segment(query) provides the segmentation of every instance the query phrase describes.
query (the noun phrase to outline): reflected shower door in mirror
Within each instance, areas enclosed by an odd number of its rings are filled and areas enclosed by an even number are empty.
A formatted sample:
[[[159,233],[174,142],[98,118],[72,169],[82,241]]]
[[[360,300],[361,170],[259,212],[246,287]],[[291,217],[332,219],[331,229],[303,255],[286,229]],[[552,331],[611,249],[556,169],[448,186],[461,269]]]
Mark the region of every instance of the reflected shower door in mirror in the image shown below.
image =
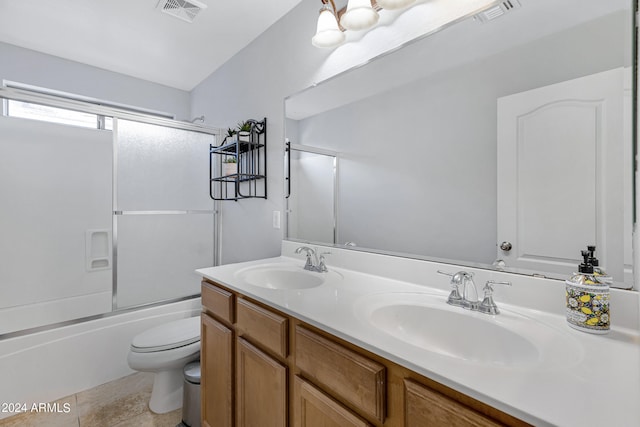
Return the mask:
[[[337,243],[335,214],[336,208],[336,195],[335,191],[337,170],[337,154],[328,151],[300,145],[288,144],[286,161],[288,166],[287,181],[288,185],[286,203],[286,238],[308,241],[331,243]]]
[[[632,0],[565,0],[521,0],[521,7],[489,21],[468,19],[285,99],[288,135],[292,130],[298,143],[340,152],[340,174],[337,179],[337,234],[343,241],[355,241],[362,248],[491,269],[501,259],[507,271],[563,279],[576,270],[586,245],[596,245],[601,268],[610,269],[619,288],[632,286],[631,235],[633,227],[632,92],[630,81],[634,66]],[[569,94],[548,95],[554,90],[604,73],[617,76],[605,84],[606,96],[585,89]],[[524,106],[504,101],[535,97],[540,92],[550,96]],[[501,129],[508,121],[509,131]]]

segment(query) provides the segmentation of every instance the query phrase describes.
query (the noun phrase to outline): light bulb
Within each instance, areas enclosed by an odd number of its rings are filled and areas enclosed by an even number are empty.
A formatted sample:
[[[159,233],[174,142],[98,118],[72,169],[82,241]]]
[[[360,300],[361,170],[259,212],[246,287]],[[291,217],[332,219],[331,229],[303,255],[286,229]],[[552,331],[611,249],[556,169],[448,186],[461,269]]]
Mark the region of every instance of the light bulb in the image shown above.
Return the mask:
[[[315,35],[312,39],[312,44],[317,47],[322,48],[328,48],[337,46],[345,41],[345,36],[338,26],[337,20],[331,9],[325,4],[320,10],[317,25],[317,30]]]
[[[379,16],[376,10],[373,9],[370,0],[349,0],[346,12],[341,16],[340,23],[345,29],[352,30],[362,30],[370,28],[378,22]]]

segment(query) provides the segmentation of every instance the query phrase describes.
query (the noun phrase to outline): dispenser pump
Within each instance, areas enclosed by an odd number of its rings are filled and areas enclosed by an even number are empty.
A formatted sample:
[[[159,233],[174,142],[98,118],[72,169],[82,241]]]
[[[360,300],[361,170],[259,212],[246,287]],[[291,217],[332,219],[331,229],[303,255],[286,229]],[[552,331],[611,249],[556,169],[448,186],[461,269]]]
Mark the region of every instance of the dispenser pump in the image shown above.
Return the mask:
[[[590,252],[588,251],[583,250],[581,253],[583,257],[584,262],[583,263],[579,265],[579,272],[582,273],[589,274],[593,274],[594,272],[593,266],[590,262]]]
[[[589,251],[589,263],[594,267],[598,267],[599,265],[599,260],[595,257],[594,252],[595,254],[596,246],[591,245],[593,246],[587,246],[587,250]]]

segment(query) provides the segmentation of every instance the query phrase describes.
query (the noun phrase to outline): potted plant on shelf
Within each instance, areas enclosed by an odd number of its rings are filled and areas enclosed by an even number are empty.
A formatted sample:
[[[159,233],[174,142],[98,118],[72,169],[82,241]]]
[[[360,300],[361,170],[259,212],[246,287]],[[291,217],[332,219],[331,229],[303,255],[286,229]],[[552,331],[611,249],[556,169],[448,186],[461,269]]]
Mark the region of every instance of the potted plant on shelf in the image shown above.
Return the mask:
[[[237,139],[237,130],[231,128],[227,128],[227,133],[224,140],[224,143],[230,143]]]
[[[223,171],[223,176],[228,176],[237,174],[237,160],[235,156],[228,156],[223,159],[223,168],[222,173]]]
[[[249,120],[242,122],[238,123],[237,131],[239,140],[245,142],[250,142],[250,136],[252,128],[252,124]]]

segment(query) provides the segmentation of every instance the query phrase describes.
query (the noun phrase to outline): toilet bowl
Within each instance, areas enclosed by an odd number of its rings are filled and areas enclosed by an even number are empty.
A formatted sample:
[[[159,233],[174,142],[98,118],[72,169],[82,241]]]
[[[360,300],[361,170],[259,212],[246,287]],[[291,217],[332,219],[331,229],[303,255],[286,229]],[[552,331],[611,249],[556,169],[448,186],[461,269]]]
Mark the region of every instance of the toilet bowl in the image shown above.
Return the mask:
[[[183,390],[183,367],[188,363],[199,359],[200,353],[200,317],[192,317],[163,324],[145,331],[133,338],[127,360],[130,368],[139,371],[155,373],[151,397],[149,403],[149,408],[155,413],[161,414],[175,410],[182,406]]]

